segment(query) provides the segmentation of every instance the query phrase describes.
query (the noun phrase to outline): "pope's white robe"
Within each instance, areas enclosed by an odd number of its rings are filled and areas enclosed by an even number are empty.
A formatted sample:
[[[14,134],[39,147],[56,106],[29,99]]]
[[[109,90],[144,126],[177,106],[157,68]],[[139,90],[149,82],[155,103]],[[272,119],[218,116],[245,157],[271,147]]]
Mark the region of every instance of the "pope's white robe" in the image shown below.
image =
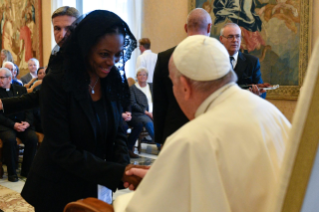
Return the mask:
[[[278,109],[270,103],[248,91],[242,90],[236,84],[232,83],[223,87],[211,95],[201,104],[196,113],[196,118],[185,125],[167,139],[164,148],[135,192],[118,197],[115,201],[114,206],[116,212],[122,211],[133,212],[177,212],[182,211],[215,212],[268,212],[272,201],[273,192],[278,180],[278,175],[282,162],[289,130],[291,125]]]

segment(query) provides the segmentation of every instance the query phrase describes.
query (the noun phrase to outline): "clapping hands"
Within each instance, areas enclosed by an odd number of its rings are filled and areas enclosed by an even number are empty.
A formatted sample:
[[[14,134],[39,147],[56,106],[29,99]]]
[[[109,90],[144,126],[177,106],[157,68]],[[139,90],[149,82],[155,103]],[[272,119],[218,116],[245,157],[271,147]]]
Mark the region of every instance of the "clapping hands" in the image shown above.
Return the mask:
[[[129,164],[126,168],[124,173],[123,176],[122,181],[124,182],[124,186],[125,188],[129,188],[131,190],[135,190],[148,171],[148,170],[150,167],[151,166],[146,166]]]

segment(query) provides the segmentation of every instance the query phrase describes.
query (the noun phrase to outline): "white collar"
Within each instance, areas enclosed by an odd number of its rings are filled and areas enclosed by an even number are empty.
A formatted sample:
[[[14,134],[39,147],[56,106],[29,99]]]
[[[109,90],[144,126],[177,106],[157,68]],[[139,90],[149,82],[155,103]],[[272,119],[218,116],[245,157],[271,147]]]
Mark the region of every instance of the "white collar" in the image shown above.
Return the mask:
[[[56,55],[57,53],[58,51],[59,53],[60,47],[61,46],[56,45],[53,49],[51,53],[52,55]]]
[[[195,118],[204,113],[208,110],[213,102],[222,94],[229,88],[235,86],[236,88],[236,83],[234,82],[230,82],[232,83],[229,83],[220,88],[205,99],[198,108],[195,114]]]
[[[153,52],[149,49],[146,50],[142,53],[145,54],[151,53]]]
[[[239,55],[238,51],[233,55],[229,57],[233,57],[236,62],[238,59],[238,55]]]
[[[149,87],[149,84],[147,82],[145,87],[141,87],[137,81],[135,84],[137,88],[141,89],[145,89]]]
[[[35,74],[35,75],[30,72],[29,72],[32,77],[33,78],[37,78],[37,74]]]

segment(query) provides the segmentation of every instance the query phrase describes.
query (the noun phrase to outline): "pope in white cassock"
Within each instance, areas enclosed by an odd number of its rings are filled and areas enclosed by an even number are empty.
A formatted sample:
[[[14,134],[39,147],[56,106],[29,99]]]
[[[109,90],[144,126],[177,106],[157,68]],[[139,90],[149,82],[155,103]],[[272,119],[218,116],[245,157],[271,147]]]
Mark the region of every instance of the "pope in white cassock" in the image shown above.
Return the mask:
[[[291,125],[279,110],[270,103],[246,90],[239,88],[235,82],[237,78],[230,65],[228,52],[222,44],[216,39],[200,35],[194,35],[187,38],[177,46],[170,60],[169,68],[175,96],[181,108],[190,121],[168,138],[158,158],[147,173],[136,191],[119,197],[114,201],[114,208],[116,212],[124,211],[135,212],[182,212],[186,211],[211,212],[269,212],[272,202],[273,193],[278,181],[278,175],[286,148],[289,130]],[[131,169],[131,173],[138,175],[146,170]]]

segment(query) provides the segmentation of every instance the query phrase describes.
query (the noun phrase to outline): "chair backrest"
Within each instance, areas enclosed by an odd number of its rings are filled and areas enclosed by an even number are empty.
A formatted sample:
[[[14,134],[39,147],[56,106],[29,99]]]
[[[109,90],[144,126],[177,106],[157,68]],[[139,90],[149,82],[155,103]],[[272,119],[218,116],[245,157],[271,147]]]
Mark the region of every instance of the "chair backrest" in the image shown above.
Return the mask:
[[[130,77],[127,79],[129,86],[130,87],[136,83],[136,81],[131,77]]]
[[[66,205],[64,209],[64,212],[114,212],[113,206],[110,205],[96,198],[85,198],[87,199],[82,199],[75,202],[72,202]]]

